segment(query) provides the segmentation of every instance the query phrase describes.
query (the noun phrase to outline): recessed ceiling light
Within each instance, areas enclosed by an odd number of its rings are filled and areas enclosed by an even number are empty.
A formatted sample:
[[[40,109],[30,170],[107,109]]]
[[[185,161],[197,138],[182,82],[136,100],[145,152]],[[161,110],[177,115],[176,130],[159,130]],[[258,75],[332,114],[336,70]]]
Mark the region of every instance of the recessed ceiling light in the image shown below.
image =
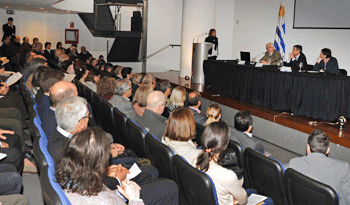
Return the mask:
[[[4,6],[5,8],[9,8],[9,6]]]
[[[38,8],[42,10],[45,8],[40,7],[42,8]]]
[[[71,12],[72,11],[67,11],[67,13]]]

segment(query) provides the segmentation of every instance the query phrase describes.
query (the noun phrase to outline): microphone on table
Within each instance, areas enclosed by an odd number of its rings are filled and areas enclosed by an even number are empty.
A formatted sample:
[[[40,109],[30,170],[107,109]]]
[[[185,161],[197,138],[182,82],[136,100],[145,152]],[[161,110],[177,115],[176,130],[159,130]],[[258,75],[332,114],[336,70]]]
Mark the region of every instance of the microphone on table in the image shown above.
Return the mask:
[[[317,58],[313,61],[312,61],[311,65],[315,63],[316,63],[316,61],[320,58]]]
[[[202,33],[193,37],[193,44],[195,41],[196,36],[197,38],[197,42],[198,44],[198,39],[203,36],[209,34],[207,33]]]
[[[260,53],[256,56],[254,57],[255,59],[259,56],[266,53],[265,51],[261,53]]]

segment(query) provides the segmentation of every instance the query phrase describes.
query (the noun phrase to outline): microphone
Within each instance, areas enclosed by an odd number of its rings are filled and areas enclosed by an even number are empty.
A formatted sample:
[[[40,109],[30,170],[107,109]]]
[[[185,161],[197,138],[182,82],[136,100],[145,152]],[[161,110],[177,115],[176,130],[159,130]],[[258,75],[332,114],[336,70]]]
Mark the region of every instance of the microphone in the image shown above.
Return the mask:
[[[319,58],[317,58],[313,61],[312,61],[311,65],[315,64],[316,62]]]
[[[195,41],[196,36],[197,38],[197,44],[198,42],[198,38],[202,37],[203,36],[209,34],[207,33],[202,33],[193,37],[193,44]]]
[[[255,59],[259,56],[266,53],[265,51],[261,53],[260,53],[256,56],[254,57]]]

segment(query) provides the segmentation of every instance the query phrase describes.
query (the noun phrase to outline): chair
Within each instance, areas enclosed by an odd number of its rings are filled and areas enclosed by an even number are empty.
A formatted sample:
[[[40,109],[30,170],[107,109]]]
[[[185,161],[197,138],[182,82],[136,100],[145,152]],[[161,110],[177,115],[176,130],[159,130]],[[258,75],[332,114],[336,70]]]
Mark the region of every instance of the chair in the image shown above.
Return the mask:
[[[105,131],[113,135],[113,140],[114,139],[118,137],[114,137],[115,135],[113,132],[114,129],[111,128],[116,125],[114,125],[113,112],[113,106],[109,103],[103,99],[101,99],[100,104],[101,116],[102,114],[103,118],[101,126],[104,130]]]
[[[347,71],[344,69],[339,69],[340,73],[340,75],[348,76],[347,75]]]
[[[93,115],[95,116],[93,116],[95,120],[98,125],[101,125],[103,118],[103,116],[100,109],[101,102],[101,98],[96,94],[98,93],[93,93],[92,96],[92,104],[91,104],[93,111]]]
[[[78,92],[78,95],[82,97],[85,97],[85,91],[84,93],[85,88],[85,84],[84,86],[81,82],[77,82],[76,84]]]
[[[196,135],[195,142],[196,142],[198,146],[202,146],[201,137],[202,133],[203,133],[205,128],[204,126],[197,123],[196,124]]]
[[[39,143],[40,139],[40,137],[39,137],[35,139],[34,138],[33,147],[34,155],[36,163],[36,165],[37,163],[39,174],[43,166],[47,165],[47,162],[44,154],[40,148],[40,143],[39,145],[40,141]]]
[[[313,204],[322,205],[338,205],[339,203],[338,195],[334,189],[327,185],[310,178],[302,174],[291,168],[289,168],[285,171],[284,178],[284,183],[286,191],[287,200],[289,205],[309,205]]]
[[[114,127],[117,131],[119,142],[126,148],[131,149],[131,146],[129,142],[129,136],[128,131],[126,126],[126,122],[128,118],[124,113],[120,112],[117,108],[113,108],[113,114],[115,126]]]
[[[235,151],[238,161],[238,163],[239,167],[243,169],[243,174],[244,180],[243,187],[246,189],[250,187],[249,184],[248,176],[247,175],[244,164],[244,150],[242,146],[239,143],[232,140],[230,140],[229,143],[228,148],[233,149]]]
[[[173,163],[173,157],[175,154],[171,148],[164,144],[156,138],[151,134],[147,133],[145,138],[146,142],[146,146],[148,147],[149,157],[151,164],[157,168],[159,172],[160,176],[170,179],[176,180],[174,172]]]
[[[147,150],[145,139],[147,132],[133,121],[129,117],[126,122],[126,126],[129,134],[129,141],[131,148],[136,154],[139,158],[140,157],[148,158],[149,154],[148,149]]]
[[[185,159],[180,156],[176,154],[173,158],[174,171],[176,176],[178,186],[181,192],[186,200],[187,204],[195,205],[210,204],[210,205],[214,204],[218,204],[218,201],[215,186],[211,179],[206,173],[199,170],[191,166]]]
[[[275,204],[287,204],[287,202],[284,189],[283,176],[284,169],[283,165],[276,160],[272,158],[267,157],[257,152],[250,148],[246,148],[244,152],[244,163],[248,177],[250,188],[256,189],[259,194],[272,198]]]
[[[69,205],[71,204],[60,186],[56,181],[54,174],[54,168],[47,165],[43,167],[41,172],[40,181],[42,189],[42,193],[45,203],[51,205]]]

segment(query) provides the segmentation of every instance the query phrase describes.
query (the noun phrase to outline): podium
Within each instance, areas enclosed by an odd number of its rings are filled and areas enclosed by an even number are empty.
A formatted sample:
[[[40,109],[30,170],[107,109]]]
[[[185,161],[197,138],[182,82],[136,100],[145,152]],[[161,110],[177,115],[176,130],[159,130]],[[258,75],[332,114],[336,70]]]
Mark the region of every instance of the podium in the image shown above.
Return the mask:
[[[203,61],[208,59],[208,52],[209,50],[214,44],[206,42],[202,42],[204,43],[193,43],[193,47],[192,66],[192,76],[191,80],[193,84],[194,83],[204,84],[204,76],[203,65]]]

